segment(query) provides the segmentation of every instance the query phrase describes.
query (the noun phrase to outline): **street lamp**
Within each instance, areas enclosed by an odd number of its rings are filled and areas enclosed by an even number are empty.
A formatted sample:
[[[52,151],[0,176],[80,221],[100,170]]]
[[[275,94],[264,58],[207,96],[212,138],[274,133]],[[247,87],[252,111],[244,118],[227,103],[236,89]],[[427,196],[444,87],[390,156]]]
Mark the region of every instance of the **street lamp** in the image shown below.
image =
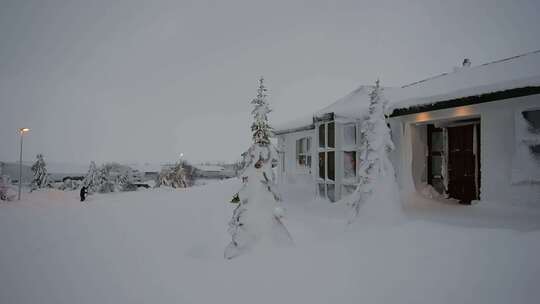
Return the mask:
[[[18,196],[18,200],[22,199],[21,198],[22,177],[22,158],[23,138],[23,134],[31,130],[28,128],[21,128],[17,131],[19,131],[20,137],[20,150],[19,169],[19,179]]]

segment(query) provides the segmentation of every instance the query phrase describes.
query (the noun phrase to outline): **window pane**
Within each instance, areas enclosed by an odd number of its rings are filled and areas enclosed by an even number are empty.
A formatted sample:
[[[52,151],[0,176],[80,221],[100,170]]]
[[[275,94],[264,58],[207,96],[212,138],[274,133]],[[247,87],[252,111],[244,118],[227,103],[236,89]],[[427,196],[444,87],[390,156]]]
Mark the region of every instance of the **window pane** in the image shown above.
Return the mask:
[[[311,155],[307,155],[306,158],[307,156],[306,162],[306,166],[310,168],[311,168]]]
[[[306,138],[306,147],[305,152],[308,153],[310,152],[311,148],[311,137],[307,137],[309,138]]]
[[[529,148],[531,152],[536,158],[540,159],[540,145],[532,145],[530,146],[529,147]]]
[[[325,178],[325,154],[326,153],[322,152],[320,153],[319,154],[319,177],[323,179]]]
[[[328,152],[328,158],[327,162],[328,168],[327,167],[328,175],[328,179],[333,180],[335,180],[335,153],[333,152]]]
[[[356,175],[356,153],[357,152],[354,151],[350,152],[344,152],[344,178],[347,179],[354,178]]]
[[[306,156],[304,155],[299,155],[297,159],[299,167],[300,166],[305,166],[306,164]]]
[[[336,123],[332,122],[328,124],[328,147],[334,148],[335,146],[335,124]]]
[[[325,126],[326,125],[323,124],[319,125],[319,147],[325,147]]]
[[[540,133],[540,110],[535,110],[531,111],[526,111],[522,112],[523,116],[527,121],[528,122],[530,131],[534,133]]]
[[[444,149],[443,140],[443,136],[442,131],[438,132],[432,132],[431,134],[432,152],[442,152]]]
[[[431,173],[433,177],[441,177],[442,163],[442,156],[433,155],[432,158],[432,160]]]
[[[325,184],[318,184],[318,192],[319,196],[324,198],[326,197],[325,192]]]
[[[327,196],[330,201],[335,202],[335,185],[333,184],[327,184]]]
[[[300,154],[301,152],[302,147],[301,146],[301,140],[299,139],[300,140],[296,140],[296,155]]]
[[[353,124],[348,124],[344,126],[344,144],[347,145],[355,145],[356,143],[356,126]]]

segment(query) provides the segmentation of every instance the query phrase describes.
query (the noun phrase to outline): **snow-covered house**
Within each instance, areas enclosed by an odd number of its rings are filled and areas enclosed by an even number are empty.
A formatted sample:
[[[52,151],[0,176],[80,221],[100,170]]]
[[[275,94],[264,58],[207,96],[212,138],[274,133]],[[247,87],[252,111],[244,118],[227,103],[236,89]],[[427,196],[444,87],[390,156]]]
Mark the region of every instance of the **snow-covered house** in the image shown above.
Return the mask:
[[[540,50],[474,67],[465,66],[453,71],[397,88],[386,88],[384,94],[388,102],[387,112],[396,149],[391,155],[395,168],[398,182],[404,193],[420,190],[427,184],[431,185],[438,191],[465,203],[477,200],[501,201],[520,203],[540,203]],[[305,179],[314,182],[320,195],[334,202],[354,190],[358,168],[359,126],[365,116],[369,102],[370,86],[362,86],[329,106],[313,114],[311,120],[303,119],[277,127],[278,146],[281,150],[279,172],[280,180]]]

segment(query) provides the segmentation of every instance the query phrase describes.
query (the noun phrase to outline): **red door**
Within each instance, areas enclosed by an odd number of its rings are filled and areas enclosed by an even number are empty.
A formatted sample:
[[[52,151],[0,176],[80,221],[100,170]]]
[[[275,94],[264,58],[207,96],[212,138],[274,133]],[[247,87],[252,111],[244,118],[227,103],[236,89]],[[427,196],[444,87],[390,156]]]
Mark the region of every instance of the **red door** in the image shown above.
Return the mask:
[[[448,173],[449,177],[448,192],[449,196],[458,200],[464,204],[470,204],[471,201],[479,199],[478,195],[477,184],[479,181],[479,153],[475,153],[475,147],[479,147],[478,142],[478,137],[476,135],[477,145],[474,145],[475,135],[474,137],[475,125],[467,125],[448,128]],[[478,124],[475,128],[479,128]]]

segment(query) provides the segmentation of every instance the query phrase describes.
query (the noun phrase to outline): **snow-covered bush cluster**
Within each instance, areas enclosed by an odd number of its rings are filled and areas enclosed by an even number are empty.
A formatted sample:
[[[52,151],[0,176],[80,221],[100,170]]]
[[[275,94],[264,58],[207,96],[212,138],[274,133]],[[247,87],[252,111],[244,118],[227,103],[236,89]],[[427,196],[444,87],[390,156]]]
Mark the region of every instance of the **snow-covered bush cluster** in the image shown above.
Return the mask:
[[[244,183],[241,189],[233,196],[231,203],[237,204],[230,221],[228,230],[232,238],[231,242],[225,249],[224,256],[228,259],[233,258],[252,248],[256,243],[265,242],[270,242],[282,244],[289,244],[293,241],[282,221],[284,212],[280,205],[280,196],[274,188],[275,184],[271,168],[277,159],[277,151],[270,141],[272,130],[268,122],[267,114],[271,111],[266,100],[266,91],[262,77],[259,81],[258,95],[251,102],[254,106],[252,113],[254,120],[251,128],[253,144],[243,156],[244,169],[241,173],[241,178]]]
[[[88,188],[89,193],[106,193],[124,191],[133,191],[137,189],[137,183],[139,180],[136,172],[128,166],[115,163],[107,163],[98,168],[94,162],[91,162],[87,173],[81,184]]]
[[[163,167],[158,177],[155,187],[166,186],[176,188],[184,188],[191,187],[194,183],[194,168],[187,162],[183,160],[179,160],[174,166],[167,167]]]
[[[16,195],[14,190],[11,186],[11,182],[9,176],[5,175],[0,175],[0,200],[5,201],[10,201],[14,199]]]
[[[80,188],[82,184],[82,181],[78,180],[78,179],[66,177],[67,178],[64,178],[62,183],[57,187],[57,189],[67,191],[75,190]]]

